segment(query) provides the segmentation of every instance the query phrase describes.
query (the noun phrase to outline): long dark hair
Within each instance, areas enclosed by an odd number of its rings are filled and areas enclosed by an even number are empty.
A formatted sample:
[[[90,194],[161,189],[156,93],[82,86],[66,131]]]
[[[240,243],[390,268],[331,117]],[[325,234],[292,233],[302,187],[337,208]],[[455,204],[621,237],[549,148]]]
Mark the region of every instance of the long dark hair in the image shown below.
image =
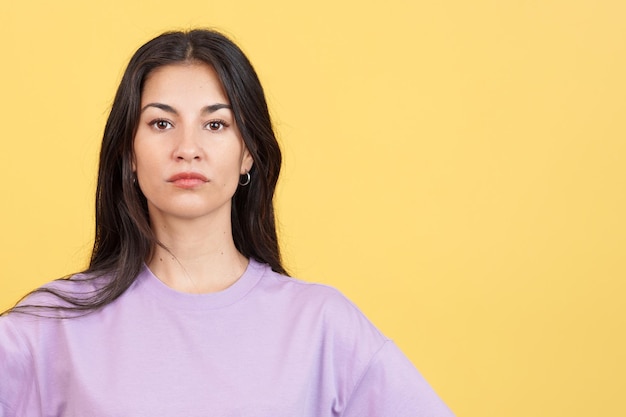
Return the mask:
[[[104,132],[100,156],[96,194],[96,217],[95,239],[89,267],[83,272],[86,279],[95,279],[106,276],[111,277],[90,296],[60,290],[53,285],[40,288],[32,293],[50,293],[62,300],[62,304],[51,307],[35,305],[24,302],[8,311],[31,312],[42,308],[83,314],[105,306],[121,295],[134,281],[155,245],[160,245],[150,227],[146,201],[138,186],[134,184],[132,166],[134,137],[139,123],[141,95],[146,78],[156,67],[185,62],[203,62],[215,69],[231,104],[236,122],[244,142],[254,161],[250,174],[251,180],[247,186],[239,186],[233,197],[231,214],[233,238],[236,248],[245,256],[269,264],[274,271],[288,274],[282,265],[276,231],[273,203],[273,197],[281,166],[281,153],[273,129],[263,90],[255,70],[243,52],[229,39],[222,34],[212,30],[192,30],[187,32],[167,32],[151,40],[138,49],[131,59],[118,88]]]

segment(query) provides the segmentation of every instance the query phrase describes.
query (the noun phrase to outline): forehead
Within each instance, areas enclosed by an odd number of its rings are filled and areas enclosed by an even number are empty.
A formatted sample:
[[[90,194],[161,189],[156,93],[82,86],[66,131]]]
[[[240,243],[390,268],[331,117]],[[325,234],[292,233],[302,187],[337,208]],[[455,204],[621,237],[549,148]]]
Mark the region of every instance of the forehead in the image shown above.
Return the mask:
[[[227,95],[219,78],[213,67],[207,64],[195,61],[190,63],[180,63],[167,65],[159,67],[150,72],[146,78],[143,87],[141,97],[142,105],[154,101],[168,101],[191,102],[201,100],[205,105],[211,102],[220,102],[228,104]]]

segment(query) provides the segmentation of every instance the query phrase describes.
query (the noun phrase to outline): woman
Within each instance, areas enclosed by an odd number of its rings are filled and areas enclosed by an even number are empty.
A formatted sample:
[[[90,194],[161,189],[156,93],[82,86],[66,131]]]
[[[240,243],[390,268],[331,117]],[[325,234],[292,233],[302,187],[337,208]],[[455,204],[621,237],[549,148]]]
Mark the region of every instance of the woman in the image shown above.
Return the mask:
[[[30,416],[208,416],[448,416],[452,414],[393,343],[380,334],[349,301],[333,289],[288,278],[281,263],[276,234],[272,199],[282,160],[261,86],[249,61],[234,43],[215,31],[167,32],[142,46],[132,58],[120,84],[105,129],[101,152],[96,200],[96,235],[90,266],[85,272],[38,289],[0,319],[0,417]]]

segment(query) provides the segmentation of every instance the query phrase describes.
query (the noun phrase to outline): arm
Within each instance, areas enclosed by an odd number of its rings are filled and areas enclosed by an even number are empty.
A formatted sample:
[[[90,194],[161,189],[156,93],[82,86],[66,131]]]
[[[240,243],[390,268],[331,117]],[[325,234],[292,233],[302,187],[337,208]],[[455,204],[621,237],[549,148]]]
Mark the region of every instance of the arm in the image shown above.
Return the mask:
[[[29,397],[33,391],[32,388],[33,374],[31,356],[26,344],[22,337],[11,321],[12,316],[4,316],[0,318],[0,417],[10,417],[19,416],[18,412],[27,404]]]
[[[453,417],[453,414],[428,384],[402,352],[391,341],[387,341],[375,355],[351,394],[342,417]]]

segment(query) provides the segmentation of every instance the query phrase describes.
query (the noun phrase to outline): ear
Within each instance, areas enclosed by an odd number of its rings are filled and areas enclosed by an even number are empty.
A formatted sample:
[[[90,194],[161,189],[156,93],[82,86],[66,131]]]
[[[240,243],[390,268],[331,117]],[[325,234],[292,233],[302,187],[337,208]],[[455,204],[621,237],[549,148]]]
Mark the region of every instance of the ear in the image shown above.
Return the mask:
[[[251,170],[252,167],[254,162],[252,156],[248,150],[247,147],[244,147],[241,163],[240,172],[241,175],[244,175]]]

